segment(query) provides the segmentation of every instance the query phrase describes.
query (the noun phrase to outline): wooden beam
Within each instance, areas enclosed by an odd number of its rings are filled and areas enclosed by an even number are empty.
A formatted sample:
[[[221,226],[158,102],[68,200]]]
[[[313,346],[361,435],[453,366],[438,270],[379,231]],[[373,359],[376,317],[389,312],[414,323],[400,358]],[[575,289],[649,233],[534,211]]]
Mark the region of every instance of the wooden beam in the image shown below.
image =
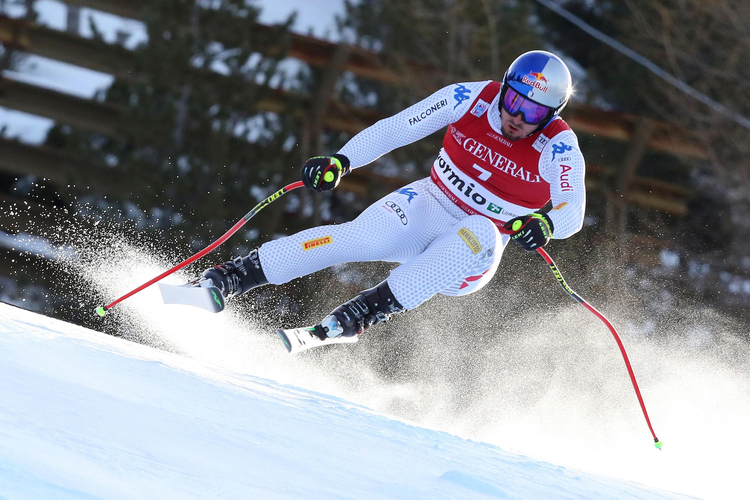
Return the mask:
[[[132,75],[132,70],[135,64],[135,53],[123,47],[49,28],[22,20],[0,16],[0,43],[12,48],[51,59],[124,78]]]
[[[641,119],[640,116],[617,112],[603,110],[584,103],[571,102],[563,111],[562,116],[575,132],[602,137],[607,139],[619,141],[631,141],[637,132],[637,125]],[[699,159],[708,159],[707,153],[697,140],[689,135],[686,131],[665,123],[652,122],[653,129],[651,135],[645,143],[649,150],[672,154],[676,156]]]
[[[652,179],[634,176],[630,190],[622,196],[624,201],[643,208],[665,212],[678,217],[682,217],[688,215],[687,197],[691,194],[692,190]],[[597,191],[604,192],[607,196],[608,207],[613,209],[609,220],[614,220],[614,212],[613,205],[617,202],[613,201],[614,193],[609,187],[609,182],[602,182],[601,177],[611,176],[610,169],[598,168],[591,168],[587,165],[586,187],[587,191]]]
[[[0,105],[5,107],[32,114],[49,118],[58,122],[68,124],[80,129],[113,137],[123,137],[123,132],[127,127],[127,115],[117,106],[107,103],[103,103],[70,95],[18,81],[0,77]]]
[[[342,68],[356,76],[393,85],[408,87],[414,84],[406,75],[397,73],[387,67],[381,55],[355,46],[350,46],[348,59]],[[336,54],[338,44],[308,36],[292,33],[291,44],[287,55],[314,66],[321,67],[329,67]],[[434,73],[435,69],[416,63],[410,63],[411,68],[420,70],[426,73]],[[256,25],[255,30],[269,30],[270,26]]]
[[[631,187],[639,188],[642,190],[658,194],[662,196],[684,198],[693,194],[694,190],[686,187],[651,178],[641,177],[634,177],[632,180]]]
[[[110,13],[122,17],[138,20],[144,20],[144,9],[147,4],[146,0],[64,0],[67,4],[81,7],[85,7]]]
[[[0,106],[52,119],[60,123],[68,124],[82,130],[119,138],[124,137],[133,125],[128,118],[127,110],[111,103],[102,103],[39,87],[15,80],[0,77]],[[360,131],[378,119],[379,115],[371,110],[355,108],[331,101],[327,114],[323,118],[323,126],[331,130],[353,134]],[[290,94],[277,90],[269,98],[257,102],[252,109],[280,113],[285,113]],[[297,111],[301,117],[303,111]]]
[[[648,141],[653,130],[653,124],[651,120],[647,118],[643,118],[639,121],[632,139],[631,144],[623,163],[618,170],[616,186],[616,190],[621,193],[626,193],[644,156],[647,141]]]
[[[688,211],[687,204],[684,200],[668,198],[643,191],[630,190],[624,196],[624,201],[641,207],[669,213],[679,217],[683,217],[688,215]]]
[[[621,241],[621,248],[626,243],[622,239],[627,232],[628,215],[629,211],[628,202],[630,198],[624,195],[628,193],[630,185],[641,162],[645,152],[646,144],[653,129],[653,125],[650,119],[644,117],[638,123],[627,153],[622,164],[617,172],[616,180],[614,188],[615,192],[621,195],[620,197],[614,196],[609,198],[615,202],[615,214],[617,221],[617,227],[616,231]]]
[[[28,145],[15,140],[0,138],[0,170],[19,176],[32,175],[41,178],[48,179],[54,183],[62,186],[71,185],[85,186],[99,194],[120,193],[125,180],[121,172],[114,169],[110,171],[98,170],[99,174],[92,174],[91,165],[85,159],[77,157],[68,152],[63,152],[49,147]]]
[[[50,148],[25,144],[15,140],[0,138],[0,169],[19,176],[30,175],[50,180],[58,184],[66,185],[72,181],[72,176],[69,172],[77,166],[71,160],[70,155]]]
[[[675,197],[685,197],[693,194],[694,190],[687,187],[648,177],[642,177],[634,176],[631,181],[631,185],[648,191]],[[590,176],[613,178],[616,174],[616,170],[613,168],[594,163],[586,163],[586,169],[587,181]]]

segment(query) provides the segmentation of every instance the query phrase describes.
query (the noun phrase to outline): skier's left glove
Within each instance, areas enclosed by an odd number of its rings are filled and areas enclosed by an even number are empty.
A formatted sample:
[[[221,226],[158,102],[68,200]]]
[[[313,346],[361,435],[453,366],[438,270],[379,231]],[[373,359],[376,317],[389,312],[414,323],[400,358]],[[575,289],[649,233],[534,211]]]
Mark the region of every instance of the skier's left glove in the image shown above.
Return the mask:
[[[335,154],[330,156],[324,156],[309,158],[302,167],[301,178],[305,186],[319,192],[330,190],[334,188],[339,184],[341,177],[349,173],[351,169],[349,160],[346,156],[339,154]]]
[[[535,250],[546,245],[552,237],[554,227],[552,222],[546,214],[538,212],[522,216],[512,219],[503,225],[504,229],[512,231],[510,238],[517,242],[525,249],[529,251]]]

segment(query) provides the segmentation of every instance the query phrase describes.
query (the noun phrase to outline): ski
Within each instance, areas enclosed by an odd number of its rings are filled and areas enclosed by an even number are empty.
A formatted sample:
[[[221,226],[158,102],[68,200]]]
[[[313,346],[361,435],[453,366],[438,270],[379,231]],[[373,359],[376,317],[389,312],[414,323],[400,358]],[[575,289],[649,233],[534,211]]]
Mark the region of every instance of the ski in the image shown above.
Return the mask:
[[[302,327],[304,328],[286,329],[278,329],[277,333],[281,339],[290,354],[295,354],[319,346],[343,343],[352,343],[357,342],[359,336],[345,337],[336,337],[323,340],[311,333],[314,327]]]
[[[197,286],[192,283],[184,285],[169,285],[158,283],[159,289],[165,304],[178,304],[198,307],[211,312],[217,313],[223,310],[225,306],[225,300],[220,290],[213,286]]]

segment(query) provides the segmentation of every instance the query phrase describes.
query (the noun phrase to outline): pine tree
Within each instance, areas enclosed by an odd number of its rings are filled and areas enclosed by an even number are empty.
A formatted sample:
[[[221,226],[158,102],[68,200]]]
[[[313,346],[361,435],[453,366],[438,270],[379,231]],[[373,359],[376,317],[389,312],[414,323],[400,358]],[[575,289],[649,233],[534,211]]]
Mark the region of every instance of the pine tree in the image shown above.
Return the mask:
[[[193,239],[193,247],[201,247],[222,233],[260,200],[296,175],[295,165],[289,158],[285,143],[297,126],[291,109],[276,113],[262,111],[257,104],[273,95],[274,90],[268,83],[283,84],[278,66],[289,40],[286,24],[271,30],[256,29],[259,11],[242,0],[224,0],[208,4],[194,0],[161,0],[149,3],[146,24],[149,41],[136,50],[137,60],[131,78],[116,80],[103,96],[104,101],[122,106],[127,110],[122,139],[75,132],[66,127],[57,127],[50,133],[48,144],[84,153],[97,168],[90,175],[104,176],[113,169],[126,179],[118,195],[108,198],[107,206],[120,209],[128,203],[135,203],[144,215],[147,228],[180,230]],[[253,221],[247,229],[260,225],[260,233],[273,232],[276,220],[271,216]],[[241,237],[233,245],[247,246]]]

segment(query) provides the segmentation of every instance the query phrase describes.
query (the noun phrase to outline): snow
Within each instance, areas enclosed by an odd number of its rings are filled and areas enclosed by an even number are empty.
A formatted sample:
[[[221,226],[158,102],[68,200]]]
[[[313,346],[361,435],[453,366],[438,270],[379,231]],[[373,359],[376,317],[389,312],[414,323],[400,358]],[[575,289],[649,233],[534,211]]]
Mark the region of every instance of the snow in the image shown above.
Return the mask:
[[[15,234],[11,234],[0,230],[0,248],[5,248],[18,251],[22,253],[58,260],[71,260],[75,258],[75,252],[71,249],[54,245],[48,239],[22,232]]]
[[[41,144],[46,138],[49,130],[54,124],[53,120],[6,108],[0,106],[0,128],[4,128],[7,136],[29,144]]]
[[[113,83],[114,78],[110,75],[35,55],[27,53],[24,58],[20,61],[15,71],[5,70],[3,74],[11,79],[87,99],[96,97],[97,92],[105,90]]]
[[[335,22],[335,16],[344,16],[344,0],[261,0],[254,3],[261,9],[259,21],[266,24],[281,23],[285,21],[292,12],[298,12],[292,28],[293,31],[306,35],[311,34],[316,37],[334,41],[338,39],[338,33]]]
[[[1,303],[0,307],[0,498],[110,499],[303,498],[421,498],[440,499],[477,498],[666,499],[683,497],[628,482],[582,472],[505,451],[496,446],[429,429],[389,417],[342,399],[235,371],[96,332]]]

